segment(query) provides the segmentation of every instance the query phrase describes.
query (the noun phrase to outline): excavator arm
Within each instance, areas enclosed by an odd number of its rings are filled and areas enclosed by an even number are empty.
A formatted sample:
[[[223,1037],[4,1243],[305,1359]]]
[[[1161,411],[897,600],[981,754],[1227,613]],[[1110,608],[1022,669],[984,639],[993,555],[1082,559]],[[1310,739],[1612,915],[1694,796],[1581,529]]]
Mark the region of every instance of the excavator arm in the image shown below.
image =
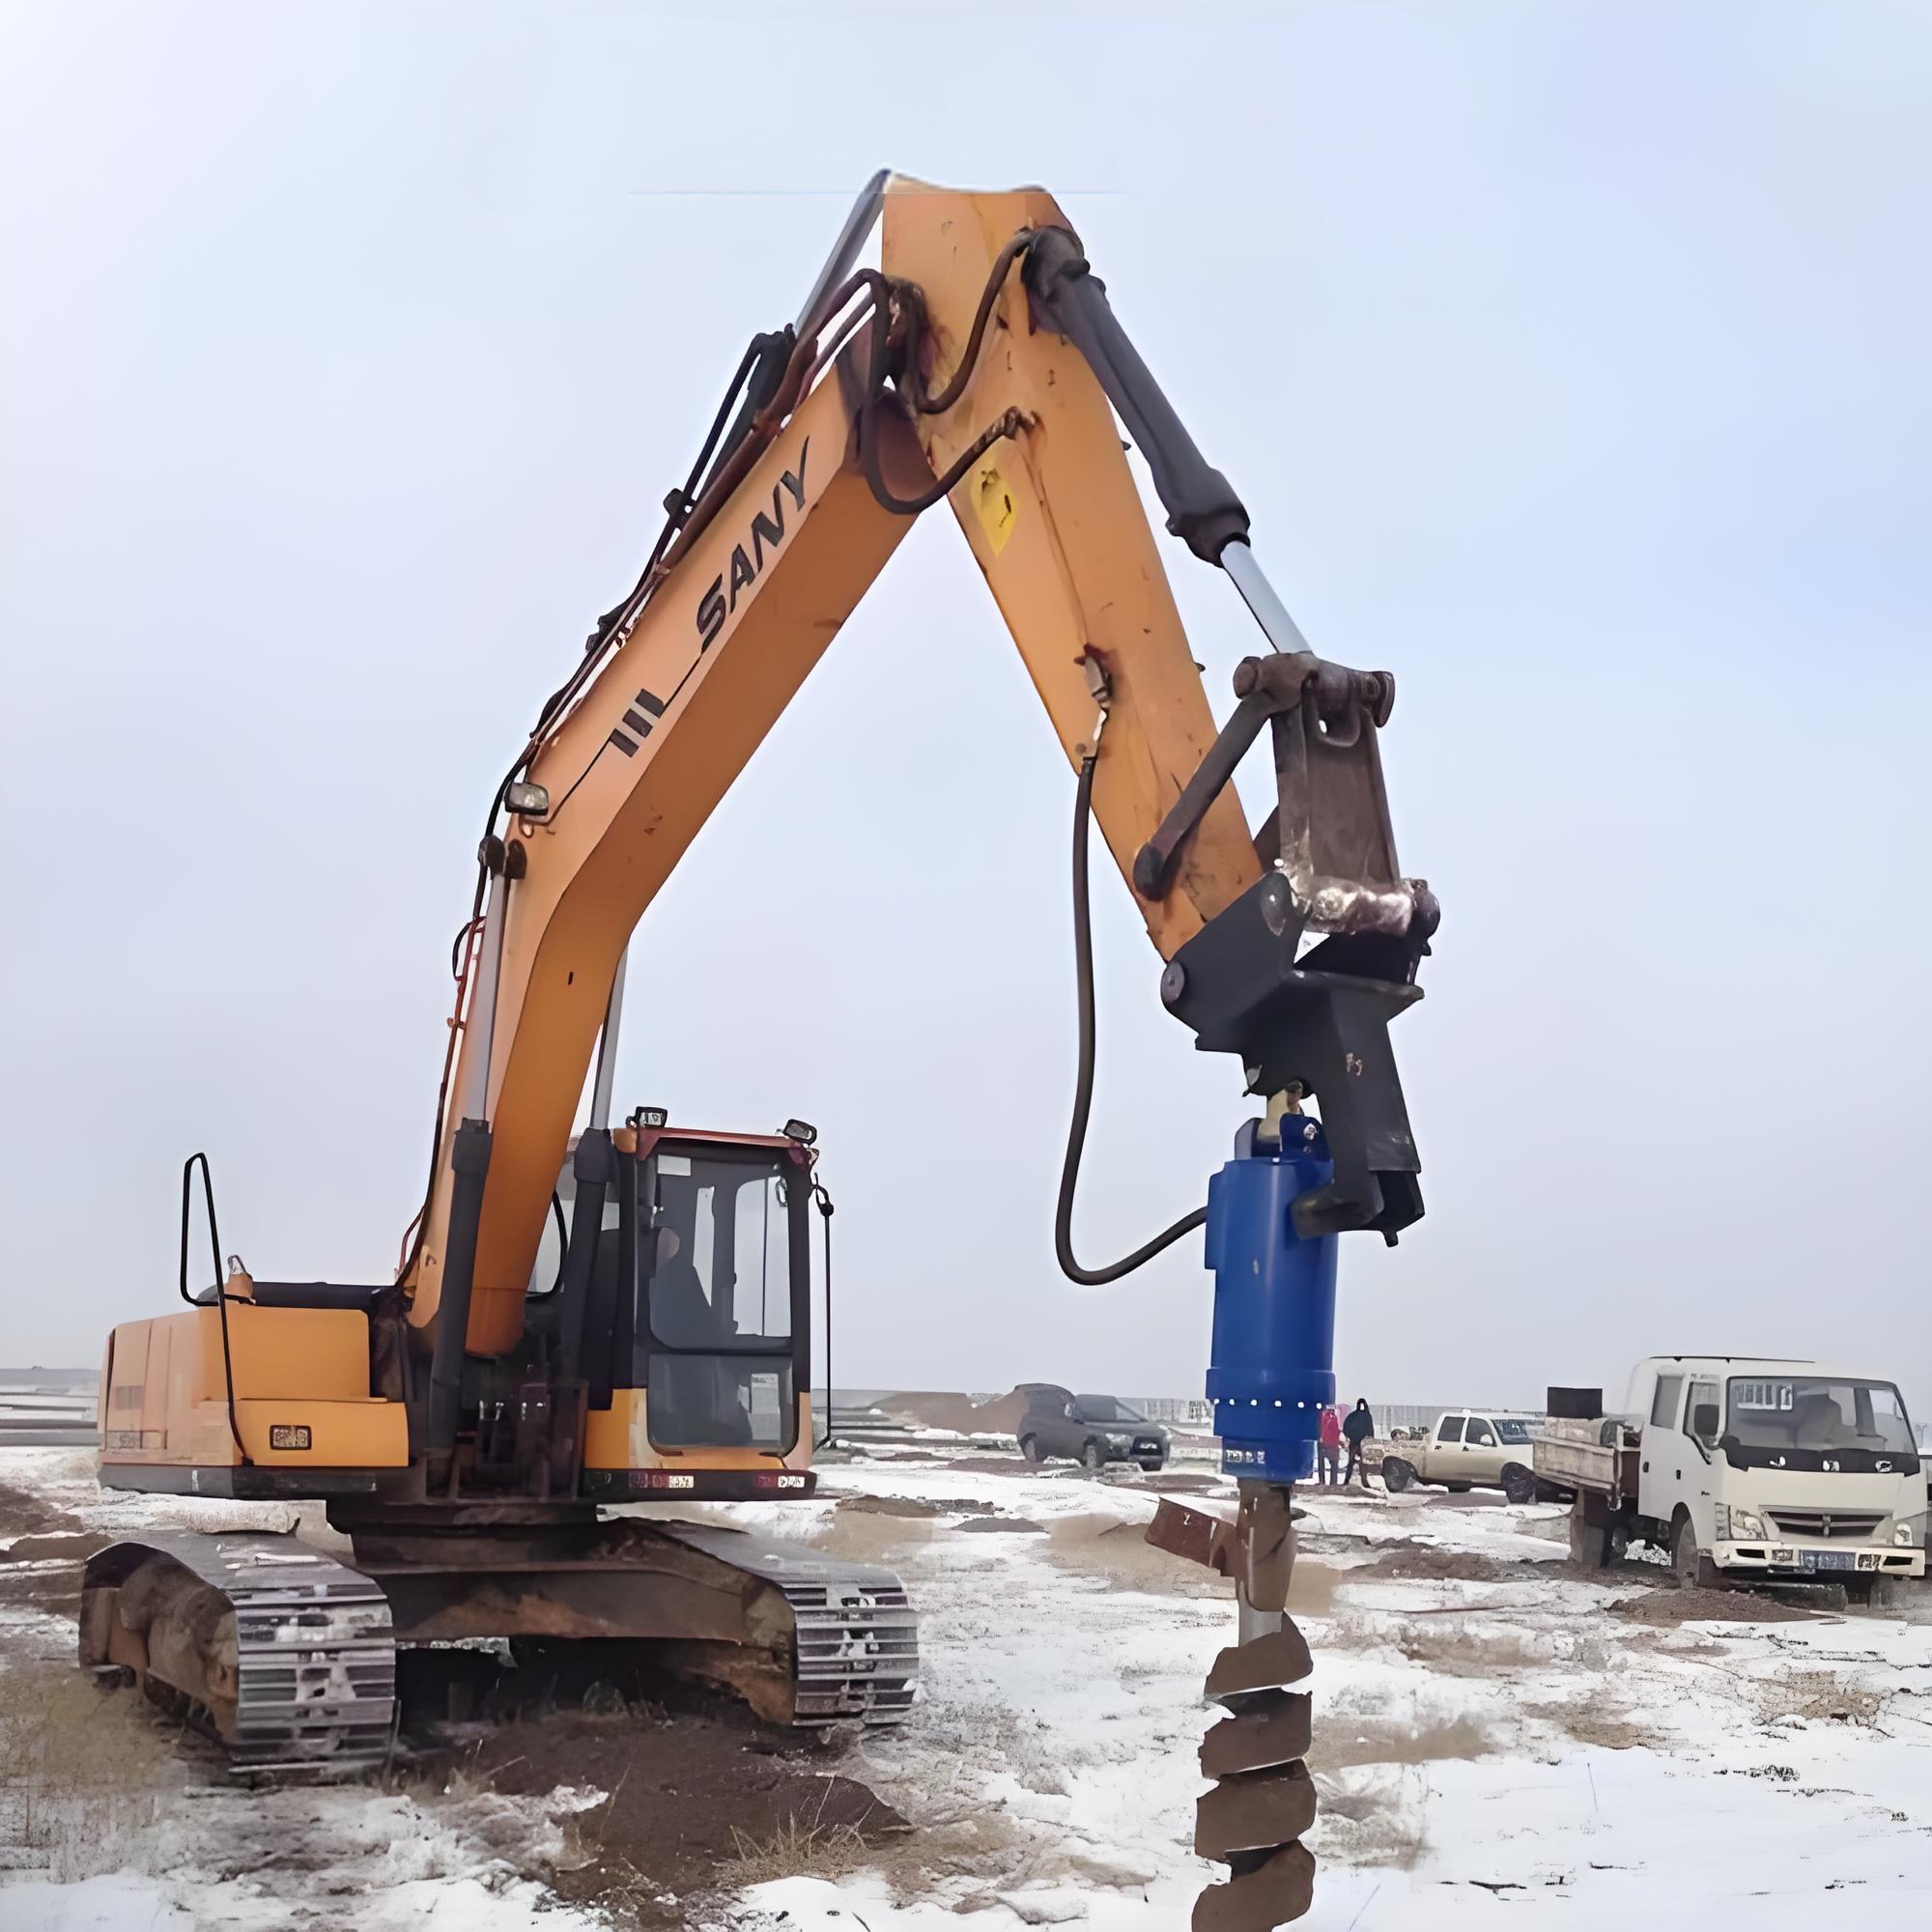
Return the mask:
[[[922,509],[950,500],[1070,761],[1091,767],[1093,810],[1168,970],[1162,994],[1211,1048],[1243,1053],[1256,1091],[1321,1090],[1330,1126],[1366,1084],[1377,1088],[1370,1133],[1355,1135],[1353,1224],[1398,1228],[1420,1201],[1369,1199],[1374,1176],[1412,1178],[1415,1163],[1381,1026],[1406,999],[1435,911],[1424,890],[1398,876],[1374,754],[1385,683],[1314,660],[1254,563],[1239,498],[1205,463],[1126,340],[1062,212],[1045,192],[958,194],[895,177],[867,188],[847,238],[883,203],[882,272],[845,275],[837,256],[795,328],[761,339],[746,403],[700,488],[668,500],[673,527],[635,593],[611,614],[520,756],[480,856],[487,882],[430,1197],[406,1279],[412,1323],[446,1330],[454,1299],[469,1353],[514,1349],[551,1195],[633,927]],[[1274,656],[1252,663],[1230,740],[1217,729],[1116,428],[1117,409],[1151,463],[1175,530],[1203,559],[1224,563],[1262,622]],[[1274,722],[1278,764],[1306,790],[1329,769],[1345,780],[1347,822],[1315,853],[1324,815],[1304,799],[1288,844],[1272,819],[1259,852],[1228,779],[1245,741]],[[1296,954],[1304,931],[1331,932],[1351,1023],[1278,1052],[1284,1010],[1335,1002]],[[914,711],[944,687],[945,667],[909,655],[903,670]],[[442,1335],[442,1378],[456,1375],[456,1338]]]

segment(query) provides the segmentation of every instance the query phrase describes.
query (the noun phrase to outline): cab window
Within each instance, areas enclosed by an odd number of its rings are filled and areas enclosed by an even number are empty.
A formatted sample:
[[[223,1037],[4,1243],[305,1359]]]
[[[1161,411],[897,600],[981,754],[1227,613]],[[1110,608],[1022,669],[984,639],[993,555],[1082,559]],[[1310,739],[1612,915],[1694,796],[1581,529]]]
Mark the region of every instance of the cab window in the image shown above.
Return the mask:
[[[1465,1439],[1472,1446],[1494,1446],[1496,1438],[1490,1422],[1482,1418],[1470,1418],[1468,1425]]]
[[[1684,1384],[1684,1378],[1680,1375],[1659,1377],[1655,1389],[1649,1416],[1650,1424],[1662,1428],[1673,1428],[1677,1419],[1677,1407]]]
[[[1696,1428],[1697,1410],[1701,1406],[1718,1411],[1719,1403],[1719,1386],[1715,1380],[1693,1380],[1690,1383],[1683,1423],[1683,1432],[1693,1438],[1707,1454],[1717,1446],[1719,1428],[1714,1427],[1701,1435]],[[1720,1411],[1718,1418],[1720,1426]]]
[[[1455,1443],[1463,1440],[1465,1418],[1462,1415],[1444,1416],[1439,1424],[1436,1438],[1439,1443]]]

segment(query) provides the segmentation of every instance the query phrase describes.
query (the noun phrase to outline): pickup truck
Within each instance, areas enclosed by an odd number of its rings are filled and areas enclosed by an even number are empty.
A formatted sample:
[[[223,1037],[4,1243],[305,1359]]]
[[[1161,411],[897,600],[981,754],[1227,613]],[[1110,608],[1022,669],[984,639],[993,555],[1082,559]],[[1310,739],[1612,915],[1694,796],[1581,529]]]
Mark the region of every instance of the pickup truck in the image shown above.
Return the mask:
[[[1865,1602],[1897,1579],[1925,1576],[1926,1475],[1902,1398],[1892,1381],[1804,1362],[1748,1357],[1662,1356],[1637,1363],[1624,1413],[1583,1417],[1562,1390],[1550,1390],[1551,1415],[1533,1443],[1533,1468],[1540,1483],[1573,1492],[1570,1548],[1577,1562],[1595,1569],[1616,1562],[1630,1545],[1646,1544],[1667,1554],[1681,1584],[1712,1587],[1759,1580],[1842,1584],[1850,1601]]]
[[[1453,1409],[1444,1412],[1421,1439],[1392,1444],[1380,1461],[1385,1489],[1396,1493],[1416,1485],[1439,1486],[1459,1494],[1475,1488],[1500,1489],[1511,1501],[1527,1502],[1539,1492],[1533,1466],[1532,1440],[1537,1419],[1497,1409]]]

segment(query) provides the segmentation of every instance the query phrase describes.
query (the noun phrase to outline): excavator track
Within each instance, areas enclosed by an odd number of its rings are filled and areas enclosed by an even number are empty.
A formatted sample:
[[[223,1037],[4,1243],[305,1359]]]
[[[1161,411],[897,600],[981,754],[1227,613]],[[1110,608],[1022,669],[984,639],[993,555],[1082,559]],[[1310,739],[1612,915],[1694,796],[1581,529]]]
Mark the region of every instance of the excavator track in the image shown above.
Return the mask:
[[[88,1561],[83,1579],[81,1663],[99,1673],[154,1678],[204,1714],[237,1774],[348,1776],[384,1763],[391,1750],[395,1720],[395,1654],[388,1603],[376,1582],[288,1534],[182,1532],[116,1543]]]
[[[438,1581],[426,1568],[366,1574],[288,1534],[179,1532],[113,1544],[84,1566],[79,1661],[97,1675],[161,1686],[193,1710],[224,1748],[235,1773],[251,1776],[349,1777],[388,1761],[397,1730],[397,1614],[386,1591]],[[600,1634],[644,1636],[673,1672],[732,1690],[767,1720],[797,1727],[901,1722],[917,1697],[917,1619],[897,1576],[724,1526],[625,1522],[616,1550],[600,1562],[563,1562],[538,1573],[561,1590],[574,1578],[633,1577],[640,1620],[635,1633],[613,1623]],[[710,1602],[747,1605],[743,1625],[712,1623],[685,1637],[648,1608],[675,1598],[658,1589],[666,1577],[698,1587]],[[413,1631],[405,1616],[404,1642],[518,1635],[510,1620],[467,1614],[453,1629]],[[499,1614],[511,1599],[484,1598]]]
[[[917,1620],[903,1584],[894,1572],[878,1567],[832,1560],[802,1547],[765,1539],[736,1528],[668,1522],[655,1526],[660,1534],[776,1587],[791,1608],[795,1623],[795,1705],[791,1722],[802,1727],[855,1720],[877,1726],[901,1722],[915,1702],[918,1668]]]

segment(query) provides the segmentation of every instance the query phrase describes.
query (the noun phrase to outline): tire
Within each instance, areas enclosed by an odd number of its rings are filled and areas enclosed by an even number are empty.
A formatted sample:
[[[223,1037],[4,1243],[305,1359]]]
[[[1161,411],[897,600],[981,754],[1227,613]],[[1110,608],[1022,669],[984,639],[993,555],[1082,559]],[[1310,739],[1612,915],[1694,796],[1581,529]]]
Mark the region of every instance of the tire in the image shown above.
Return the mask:
[[[1020,1437],[1018,1446],[1023,1458],[1030,1463],[1037,1465],[1043,1463],[1045,1459],[1036,1436],[1029,1435]]]
[[[1686,1514],[1679,1517],[1673,1529],[1671,1545],[1672,1565],[1679,1588],[1723,1588],[1723,1581],[1710,1557],[1700,1549],[1690,1519]]]
[[[1142,1460],[1139,1465],[1143,1472],[1151,1474],[1160,1472],[1164,1465],[1160,1460]]]
[[[1629,1533],[1627,1524],[1620,1515],[1611,1521],[1605,1535],[1605,1564],[1606,1568],[1615,1568],[1623,1563],[1627,1555],[1629,1544]]]
[[[1103,1467],[1104,1460],[1097,1442],[1090,1438],[1083,1444],[1080,1459],[1083,1466],[1091,1472],[1097,1472]]]
[[[1409,1488],[1414,1479],[1415,1472],[1411,1464],[1404,1459],[1396,1457],[1385,1457],[1381,1466],[1381,1472],[1385,1489],[1390,1493],[1402,1492]]]
[[[1509,1463],[1501,1472],[1501,1487],[1507,1500],[1513,1504],[1527,1504],[1537,1499],[1539,1486],[1533,1472],[1520,1463]]]

